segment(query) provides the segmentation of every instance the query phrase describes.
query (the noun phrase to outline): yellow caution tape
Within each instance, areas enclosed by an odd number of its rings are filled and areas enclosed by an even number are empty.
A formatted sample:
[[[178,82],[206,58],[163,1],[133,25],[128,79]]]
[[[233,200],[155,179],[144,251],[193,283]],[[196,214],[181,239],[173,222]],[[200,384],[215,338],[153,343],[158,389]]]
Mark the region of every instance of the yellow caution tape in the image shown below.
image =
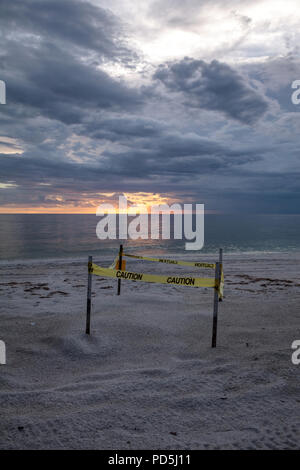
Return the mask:
[[[126,279],[128,280],[145,282],[167,284],[171,284],[183,286],[198,287],[208,287],[219,288],[219,283],[212,278],[205,278],[185,277],[170,275],[167,276],[137,273],[134,272],[124,271],[101,267],[93,263],[90,268],[89,272],[96,275],[120,279]]]
[[[124,253],[123,252],[123,256],[131,257],[132,258],[150,261],[177,265],[190,266],[202,268],[208,268],[215,269],[216,265],[217,264],[201,262],[196,262],[180,261],[167,259],[155,258],[144,257],[142,256]]]

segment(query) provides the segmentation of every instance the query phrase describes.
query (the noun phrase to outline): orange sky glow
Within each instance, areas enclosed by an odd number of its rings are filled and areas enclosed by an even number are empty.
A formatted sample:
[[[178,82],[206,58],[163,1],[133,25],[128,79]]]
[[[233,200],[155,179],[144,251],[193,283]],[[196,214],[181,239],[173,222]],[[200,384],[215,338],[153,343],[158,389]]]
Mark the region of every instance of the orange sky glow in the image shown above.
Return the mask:
[[[89,199],[85,198],[81,205],[79,203],[75,205],[64,202],[64,199],[59,196],[53,198],[53,204],[46,206],[29,206],[19,207],[11,204],[0,207],[0,214],[95,214],[97,207],[101,204],[112,204],[118,214],[118,200],[115,193],[101,193],[97,199]],[[180,201],[174,199],[172,196],[168,197],[162,196],[157,193],[124,193],[124,196],[127,198],[128,208],[127,212],[130,213],[130,207],[134,205],[143,205],[147,207],[149,213],[152,205],[168,204],[170,205]]]
[[[157,193],[124,193],[124,195],[127,199],[128,211],[119,211],[118,203],[118,199],[115,193],[101,193],[97,199],[92,199],[84,198],[81,204],[69,204],[60,197],[58,196],[53,198],[53,204],[46,206],[26,206],[20,207],[11,204],[0,207],[0,214],[96,214],[97,207],[101,204],[111,204],[115,209],[115,213],[124,212],[130,214],[132,206],[137,206],[142,205],[146,206],[148,214],[151,210],[151,206],[166,204],[171,205],[175,203],[183,204],[184,203],[192,203],[189,201],[182,202],[173,196],[163,196]],[[214,213],[216,211],[209,211],[210,213]]]

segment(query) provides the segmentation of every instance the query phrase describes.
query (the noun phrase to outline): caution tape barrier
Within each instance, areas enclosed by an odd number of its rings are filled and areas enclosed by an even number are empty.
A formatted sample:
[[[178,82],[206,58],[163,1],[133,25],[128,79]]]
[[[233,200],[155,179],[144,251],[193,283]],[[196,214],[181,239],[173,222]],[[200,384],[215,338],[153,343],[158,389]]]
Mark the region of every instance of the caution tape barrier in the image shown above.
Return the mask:
[[[135,281],[155,283],[165,284],[169,284],[192,287],[202,287],[217,288],[220,296],[221,296],[221,286],[218,281],[212,278],[183,277],[171,275],[159,275],[147,274],[125,271],[118,270],[109,268],[104,268],[93,263],[89,267],[89,273],[96,275],[120,279],[125,279]]]
[[[191,262],[166,259],[145,257],[131,254],[127,254],[123,252],[123,247],[121,244],[119,255],[107,269],[92,262],[92,256],[89,256],[88,265],[87,309],[86,318],[86,334],[90,334],[91,313],[92,299],[92,274],[96,275],[118,279],[118,295],[120,295],[121,279],[142,282],[165,284],[192,287],[201,287],[214,288],[214,305],[213,316],[212,339],[212,348],[216,347],[217,341],[218,301],[223,298],[224,282],[224,276],[222,260],[222,251],[220,248],[219,257],[219,262],[215,263]],[[203,278],[188,276],[183,277],[174,275],[157,275],[132,272],[126,270],[125,262],[122,258],[125,256],[148,261],[152,261],[175,265],[179,265],[215,269],[215,278]]]
[[[196,267],[203,268],[208,268],[215,269],[216,265],[215,263],[196,262],[180,261],[167,259],[155,258],[146,257],[142,256],[125,253],[123,251],[122,255],[127,257],[144,260],[163,263],[168,264],[172,264],[179,265]]]

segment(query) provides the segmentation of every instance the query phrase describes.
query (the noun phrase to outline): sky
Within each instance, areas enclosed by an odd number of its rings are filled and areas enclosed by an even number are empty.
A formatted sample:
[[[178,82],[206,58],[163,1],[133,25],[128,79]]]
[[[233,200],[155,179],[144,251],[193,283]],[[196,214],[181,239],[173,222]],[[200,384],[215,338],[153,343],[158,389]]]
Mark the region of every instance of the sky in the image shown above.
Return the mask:
[[[292,103],[292,83],[300,78],[300,9],[298,0],[109,0],[0,0],[0,79],[6,83],[6,104],[0,104],[0,213],[95,213],[98,205],[104,202],[115,203],[123,193],[130,203],[156,204],[160,202],[204,203],[206,211],[216,213],[300,214],[300,106]]]

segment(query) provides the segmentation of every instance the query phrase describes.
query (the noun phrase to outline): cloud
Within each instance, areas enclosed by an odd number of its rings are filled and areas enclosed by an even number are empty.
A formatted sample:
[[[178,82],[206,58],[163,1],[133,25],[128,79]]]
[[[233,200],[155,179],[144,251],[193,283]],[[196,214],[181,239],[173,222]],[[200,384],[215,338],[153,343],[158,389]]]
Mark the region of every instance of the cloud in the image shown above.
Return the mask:
[[[41,37],[53,44],[62,43],[67,47],[74,47],[96,52],[98,60],[105,56],[110,60],[117,59],[127,61],[134,57],[132,51],[127,47],[121,22],[108,10],[94,5],[89,2],[77,0],[25,0],[13,0],[15,1],[0,0],[0,6],[1,12],[0,19],[1,31],[8,31],[17,30],[18,35],[31,40],[35,37]]]
[[[139,191],[154,186],[162,191],[173,190],[177,187],[179,181],[183,184],[191,183],[201,176],[220,173],[228,169],[232,172],[236,168],[262,159],[252,149],[229,148],[219,143],[191,134],[186,135],[166,129],[160,132],[153,143],[152,135],[145,135],[142,141],[132,140],[129,148],[125,146],[121,151],[110,148],[104,150],[98,156],[82,162],[72,160],[65,158],[65,150],[61,148],[59,154],[55,156],[56,148],[50,144],[43,143],[33,151],[24,152],[22,156],[14,155],[0,155],[1,161],[1,181],[6,182],[13,180],[20,186],[28,186],[45,182],[51,183],[52,189],[61,190],[70,187],[83,188],[87,191],[105,190],[118,191],[121,186],[124,192],[130,180],[130,186]]]
[[[59,121],[68,125],[78,123],[92,111],[110,110],[119,111],[130,110],[139,106],[144,101],[140,91],[131,87],[123,80],[112,77],[102,67],[108,62],[121,63],[126,67],[136,60],[136,53],[130,49],[126,43],[124,29],[120,20],[108,10],[95,6],[91,3],[78,0],[29,0],[25,2],[18,0],[14,2],[0,0],[0,38],[1,42],[0,61],[1,78],[7,83],[7,105],[1,109],[0,121],[5,130],[11,128],[12,120],[17,127],[19,120],[23,125],[23,134],[29,119],[40,117]]]
[[[142,101],[139,91],[129,87],[124,83],[111,77],[105,72],[92,64],[84,64],[79,57],[75,57],[68,52],[48,43],[40,42],[38,46],[31,47],[20,45],[14,42],[8,42],[5,53],[1,53],[0,61],[3,65],[2,75],[7,84],[8,96],[6,111],[20,105],[28,111],[33,107],[32,114],[38,113],[66,123],[73,123],[80,122],[87,108],[98,109],[131,109]]]
[[[185,60],[179,53],[174,61],[157,66],[156,58],[147,62],[130,46],[132,29],[122,22],[124,15],[119,14],[114,2],[115,13],[91,3],[77,0],[29,0],[25,2],[0,0],[1,15],[0,20],[0,78],[7,83],[7,104],[0,107],[0,194],[2,206],[44,206],[72,204],[76,207],[93,205],[101,193],[115,193],[154,192],[186,201],[205,202],[213,209],[233,206],[240,210],[256,208],[257,202],[265,200],[265,207],[271,210],[273,196],[276,208],[286,206],[293,196],[299,201],[298,179],[300,170],[299,153],[298,114],[291,109],[289,82],[284,59],[253,63],[252,48],[243,50],[249,57],[249,63],[218,61],[213,53],[206,61],[201,53]],[[155,19],[154,11],[150,22],[157,32],[163,22],[168,23],[176,37],[178,27],[183,33],[178,42],[200,21],[193,13],[200,3],[195,0],[177,3],[168,18]],[[229,20],[223,27],[239,22],[243,31],[251,24],[246,10],[240,8],[242,2],[223,2],[201,2],[201,28],[209,23],[207,43],[215,32],[205,6],[212,4]],[[296,58],[289,68],[288,77],[300,70]],[[187,9],[188,13],[181,24],[177,13]],[[136,14],[146,7],[136,3]],[[264,54],[265,46],[261,40],[259,53]],[[145,16],[135,26],[142,29]],[[130,12],[126,1],[122,7]],[[241,29],[234,38],[239,41]],[[171,46],[168,34],[165,40]],[[230,6],[238,11],[226,10]],[[158,40],[157,48],[163,48]]]
[[[192,107],[197,107],[213,111],[221,111],[227,116],[240,122],[246,124],[254,124],[268,110],[268,104],[266,99],[246,81],[246,79],[228,65],[214,60],[210,63],[200,60],[186,58],[178,62],[169,63],[165,65],[161,65],[155,73],[154,78],[159,80],[170,90],[174,92],[178,92],[182,94],[187,104]]]
[[[217,11],[226,15],[230,14],[235,10],[245,6],[245,2],[241,0],[162,0],[155,0],[148,9],[148,13],[159,21],[160,21],[172,27],[190,27],[199,26],[199,19],[201,25],[205,25],[208,19],[207,11]],[[249,18],[242,15],[238,15],[240,20],[244,23],[249,23]],[[262,3],[264,0],[252,0],[252,5],[255,4]]]
[[[76,132],[82,135],[88,136],[95,139],[103,139],[108,140],[111,142],[120,142],[124,143],[128,142],[132,142],[133,138],[156,138],[160,136],[163,131],[167,126],[162,122],[146,117],[132,113],[128,115],[117,116],[106,113],[105,115],[93,116],[87,116],[80,126],[76,127]]]
[[[300,79],[300,62],[299,53],[295,50],[282,57],[270,58],[261,64],[254,64],[251,66],[244,66],[246,73],[252,78],[259,81],[264,89],[266,95],[277,102],[284,111],[295,113],[300,111],[299,106],[295,106],[292,102],[291,96],[294,90],[291,86],[294,80]]]

